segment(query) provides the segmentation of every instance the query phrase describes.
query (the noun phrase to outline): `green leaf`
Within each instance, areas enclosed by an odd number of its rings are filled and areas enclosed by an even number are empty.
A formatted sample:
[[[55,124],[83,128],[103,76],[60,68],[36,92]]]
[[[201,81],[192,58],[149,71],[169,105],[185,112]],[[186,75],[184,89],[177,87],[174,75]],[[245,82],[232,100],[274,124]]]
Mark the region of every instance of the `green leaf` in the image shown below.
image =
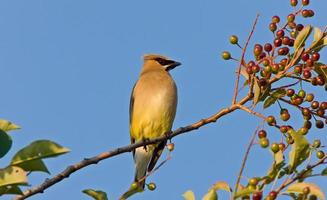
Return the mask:
[[[272,93],[265,101],[263,107],[266,108],[267,108],[272,105],[281,97],[285,96],[286,92],[285,89],[278,89]]]
[[[311,34],[312,28],[309,24],[308,26],[305,26],[299,33],[294,42],[294,51],[296,52],[298,51],[300,47],[302,47],[310,34]]]
[[[273,97],[268,97],[264,102],[263,107],[266,108],[267,108],[272,105],[277,101],[277,99]]]
[[[12,122],[2,119],[0,119],[0,129],[4,131],[8,131],[20,129],[21,128],[17,125],[12,123]]]
[[[1,158],[5,155],[7,154],[10,149],[12,145],[12,140],[10,136],[11,135],[8,135],[5,131],[1,130],[0,131],[0,158]]]
[[[326,81],[327,78],[327,65],[318,62],[314,64],[314,71],[325,78]]]
[[[253,102],[255,106],[258,102],[259,102],[261,93],[261,89],[257,81],[257,79],[255,79],[254,82],[254,95]]]
[[[50,173],[47,168],[43,161],[40,159],[34,159],[36,160],[32,160],[24,162],[19,163],[14,166],[17,166],[25,170],[26,171],[34,172],[35,171],[39,171],[43,172]]]
[[[14,157],[12,158],[11,165],[17,165],[25,162],[44,158],[55,157],[68,152],[71,151],[67,148],[63,147],[56,143],[49,140],[38,140],[25,147],[16,153]]]
[[[312,183],[304,182],[300,182],[302,183],[295,183],[289,186],[285,192],[288,193],[303,193],[303,189],[307,187],[311,188],[310,189],[310,194],[312,194],[316,196],[321,200],[326,200],[324,193],[316,184]]]
[[[321,175],[326,176],[327,176],[327,166],[321,173]]]
[[[256,191],[255,189],[251,188],[245,188],[243,189],[238,191],[236,195],[235,194],[235,199],[238,199],[236,198],[247,196],[251,194]]]
[[[305,49],[303,48],[305,47],[300,47],[298,51],[297,51],[291,56],[292,58],[290,62],[290,66],[294,66],[294,65],[298,64],[301,59],[301,57]]]
[[[270,95],[275,98],[280,98],[286,95],[286,93],[285,89],[278,89],[274,91],[274,92]]]
[[[23,193],[21,189],[16,185],[10,185],[6,186],[0,187],[0,196],[4,194],[9,194],[22,195]]]
[[[214,189],[210,189],[206,195],[201,199],[204,200],[218,200],[218,196],[215,190]]]
[[[245,67],[241,67],[240,74],[245,77],[246,81],[247,80],[249,79],[249,75],[246,71]]]
[[[264,178],[266,179],[265,181],[267,184],[273,181],[276,177],[282,168],[285,164],[283,152],[281,151],[276,152],[278,153],[273,154],[274,160],[274,161],[271,168],[269,170],[266,177]]]
[[[0,169],[0,187],[11,185],[26,185],[27,183],[27,179],[26,172],[22,169],[18,167],[14,166],[10,166],[3,169]]]
[[[93,199],[98,200],[108,200],[107,194],[105,192],[98,190],[88,189],[86,189],[82,191],[84,193],[92,197]]]
[[[322,49],[323,45],[323,34],[321,30],[317,27],[315,27],[314,30],[314,38],[312,43],[310,47],[310,49],[313,49],[318,52]]]
[[[310,145],[306,138],[301,134],[296,132],[292,129],[288,131],[288,132],[293,139],[294,139],[294,143],[291,146],[291,150],[289,153],[289,161],[288,166],[289,172],[293,172],[297,167],[298,166],[308,158],[310,154]]]
[[[195,196],[193,191],[189,190],[187,191],[182,195],[184,199],[185,200],[195,200]]]
[[[232,192],[232,190],[228,183],[224,181],[219,181],[215,183],[212,187],[212,189],[216,190],[215,191],[219,190],[223,190],[228,192]]]

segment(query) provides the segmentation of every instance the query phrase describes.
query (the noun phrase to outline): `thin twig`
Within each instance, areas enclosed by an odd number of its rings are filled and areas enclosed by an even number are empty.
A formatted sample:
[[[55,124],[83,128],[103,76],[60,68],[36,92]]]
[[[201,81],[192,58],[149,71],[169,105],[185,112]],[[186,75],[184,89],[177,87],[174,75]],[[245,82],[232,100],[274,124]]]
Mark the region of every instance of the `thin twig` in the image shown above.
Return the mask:
[[[253,25],[252,28],[252,29],[246,41],[245,45],[242,50],[242,54],[239,64],[237,75],[236,83],[235,87],[234,92],[232,103],[233,104],[235,104],[237,100],[238,91],[240,76],[241,68],[243,64],[244,60],[245,53],[249,42],[254,32],[255,27],[257,23],[259,16],[259,14],[257,14]]]
[[[250,150],[255,140],[255,136],[256,136],[258,131],[261,126],[258,126],[256,130],[253,134],[247,147],[247,148],[246,152],[242,161],[241,167],[239,172],[235,186],[233,195],[235,200],[235,194],[236,196],[237,192],[240,182],[242,175],[243,172],[246,164],[246,160],[247,161]]]
[[[240,109],[245,111],[260,118],[265,119],[265,116],[264,116],[260,113],[254,111],[247,107],[243,105],[238,105],[238,106]]]

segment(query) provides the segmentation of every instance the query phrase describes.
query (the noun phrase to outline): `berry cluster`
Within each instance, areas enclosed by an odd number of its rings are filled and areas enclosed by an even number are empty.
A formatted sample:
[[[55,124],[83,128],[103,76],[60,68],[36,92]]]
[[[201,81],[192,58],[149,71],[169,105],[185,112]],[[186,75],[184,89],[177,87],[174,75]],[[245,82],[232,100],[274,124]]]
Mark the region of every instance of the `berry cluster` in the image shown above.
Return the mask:
[[[282,137],[281,141],[270,143],[268,137],[267,130],[263,129],[257,132],[258,138],[258,142],[262,148],[269,148],[271,152],[275,155],[279,154],[283,155],[286,150],[296,151],[294,145],[298,145],[299,141],[306,143],[306,136],[312,127],[313,120],[316,128],[321,129],[327,124],[327,118],[326,114],[327,102],[319,100],[315,97],[314,93],[310,93],[302,88],[304,84],[315,87],[323,87],[327,92],[327,65],[321,62],[321,56],[319,52],[323,47],[327,45],[327,32],[322,31],[318,28],[314,28],[314,41],[310,44],[306,44],[306,40],[313,30],[311,26],[298,23],[300,17],[304,18],[313,17],[315,14],[313,10],[306,8],[310,4],[310,0],[302,0],[301,4],[296,0],[290,0],[290,6],[298,8],[293,12],[288,14],[286,18],[282,21],[280,16],[273,16],[268,27],[273,34],[273,40],[264,44],[255,44],[252,50],[253,55],[253,59],[247,62],[242,58],[238,60],[232,56],[230,52],[226,51],[222,53],[223,60],[235,60],[241,63],[241,74],[246,78],[246,82],[249,86],[254,105],[261,101],[264,101],[264,108],[271,106],[277,102],[280,109],[280,120],[284,123],[289,122],[291,116],[290,111],[286,108],[282,107],[281,102],[300,111],[304,121],[302,126],[296,132],[293,127],[288,124],[278,124],[276,119],[272,114],[265,119],[268,125],[279,129]],[[302,158],[293,156],[294,163],[289,164],[288,168],[278,168],[280,174],[270,175],[261,178],[257,177],[249,179],[247,188],[253,190],[252,195],[252,200],[259,200],[263,199],[263,186],[272,182],[271,178],[276,179],[280,178],[285,174],[290,174],[294,172],[293,165],[297,166],[310,156],[304,154]],[[325,153],[322,148],[321,140],[317,139],[310,145],[308,152],[316,152],[316,159],[325,159]],[[310,194],[310,187],[304,187],[302,192],[298,193],[298,197],[302,199],[316,199],[315,194]],[[276,199],[281,190],[273,190],[266,196],[265,200],[272,200]],[[243,52],[247,49],[242,48],[236,35],[232,35],[229,39],[230,43],[241,48]],[[295,83],[279,86],[282,84],[281,80],[296,81]],[[271,86],[278,82],[279,87],[274,88]],[[298,147],[304,151],[308,147]],[[244,196],[249,199],[251,196]],[[300,90],[295,88],[300,86]],[[258,99],[255,100],[256,95]]]

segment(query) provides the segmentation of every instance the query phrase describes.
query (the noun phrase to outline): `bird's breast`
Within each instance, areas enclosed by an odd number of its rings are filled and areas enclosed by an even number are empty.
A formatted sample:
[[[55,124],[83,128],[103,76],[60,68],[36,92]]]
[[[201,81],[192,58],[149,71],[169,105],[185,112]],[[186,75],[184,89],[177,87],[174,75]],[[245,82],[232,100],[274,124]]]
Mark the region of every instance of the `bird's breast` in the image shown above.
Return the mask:
[[[131,119],[130,130],[132,137],[137,139],[157,137],[172,129],[171,128],[175,116],[177,103],[177,92],[175,84],[173,80],[169,77],[161,80],[155,79],[151,79],[151,77],[145,77],[144,79],[140,79],[135,86],[134,91],[134,96],[133,109]]]

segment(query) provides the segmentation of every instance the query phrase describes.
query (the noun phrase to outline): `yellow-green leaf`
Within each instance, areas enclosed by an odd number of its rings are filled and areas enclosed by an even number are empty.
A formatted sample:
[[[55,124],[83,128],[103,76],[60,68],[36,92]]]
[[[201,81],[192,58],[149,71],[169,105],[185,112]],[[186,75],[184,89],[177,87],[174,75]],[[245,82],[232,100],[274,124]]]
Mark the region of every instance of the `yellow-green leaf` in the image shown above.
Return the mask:
[[[249,75],[246,71],[245,67],[241,67],[240,72],[241,75],[244,76],[247,81],[249,79]]]
[[[195,196],[193,191],[189,190],[187,191],[182,195],[184,199],[185,200],[195,200]]]
[[[25,147],[16,153],[14,157],[12,158],[11,165],[18,165],[18,164],[33,160],[46,158],[53,157],[66,153],[70,151],[68,148],[63,147],[56,143],[49,140],[38,140]]]
[[[290,66],[294,66],[295,65],[299,63],[297,62],[299,62],[304,51],[304,47],[300,47],[293,55],[292,53],[292,58],[290,62]],[[281,71],[280,73],[282,73]]]
[[[27,180],[26,172],[22,169],[18,167],[14,166],[10,166],[3,169],[0,169],[0,187],[11,185],[26,185],[28,181]]]
[[[46,166],[42,160],[40,159],[34,159],[36,160],[32,160],[24,162],[19,163],[14,166],[17,166],[25,170],[26,171],[32,172],[37,171],[39,171],[49,173],[49,172]]]
[[[258,102],[259,102],[261,93],[261,90],[259,85],[256,79],[254,81],[254,95],[253,102],[255,106]]]
[[[326,80],[327,78],[327,65],[318,62],[314,64],[314,71],[325,78]]]
[[[312,28],[309,24],[308,26],[305,26],[299,33],[296,38],[294,42],[294,51],[296,52],[298,51],[300,47],[302,47],[310,34],[312,30]]]
[[[17,125],[9,121],[2,119],[0,119],[0,129],[4,131],[9,131],[19,129],[21,128]]]
[[[312,43],[310,47],[311,49],[315,49],[315,51],[320,51],[323,46],[323,34],[321,30],[319,29],[321,28],[315,27],[314,30],[314,38]]]
[[[219,181],[215,183],[212,187],[212,189],[216,190],[215,191],[219,190],[223,190],[228,192],[232,192],[232,190],[228,183],[224,181]]]
[[[22,195],[23,193],[21,189],[16,185],[7,185],[9,186],[4,186],[0,187],[0,196],[4,194],[9,194]]]
[[[285,192],[288,193],[303,193],[303,189],[307,187],[311,188],[310,189],[310,194],[312,194],[316,196],[321,200],[326,200],[324,193],[320,188],[320,187],[313,183],[303,182],[298,182],[300,183],[295,183],[289,186]]]
[[[107,194],[105,192],[98,190],[88,189],[86,189],[82,191],[84,193],[92,197],[93,199],[98,200],[108,200]]]
[[[327,176],[327,166],[321,173],[321,175],[326,176]]]
[[[294,140],[294,142],[291,146],[291,150],[289,153],[289,165],[288,163],[289,172],[293,172],[297,167],[298,166],[308,158],[310,154],[310,145],[306,138],[300,133],[295,132],[292,128],[291,130],[287,131]]]
[[[271,97],[271,96],[267,98],[264,102],[263,107],[266,108],[267,108],[274,104],[277,100],[277,98]]]
[[[204,200],[218,200],[218,196],[216,192],[216,190],[212,189],[210,189],[206,195],[201,199]]]
[[[0,157],[1,159],[4,155],[8,154],[7,153],[10,149],[12,145],[12,140],[10,136],[11,135],[9,135],[4,131],[0,129]]]
[[[256,191],[255,189],[251,188],[245,188],[243,189],[238,191],[235,196],[236,199],[240,197],[248,196],[249,195]]]
[[[273,153],[274,160],[272,166],[269,170],[266,177],[264,178],[266,179],[265,181],[267,184],[273,181],[276,177],[282,168],[285,164],[284,160],[284,156],[282,151],[278,151],[277,153]]]

